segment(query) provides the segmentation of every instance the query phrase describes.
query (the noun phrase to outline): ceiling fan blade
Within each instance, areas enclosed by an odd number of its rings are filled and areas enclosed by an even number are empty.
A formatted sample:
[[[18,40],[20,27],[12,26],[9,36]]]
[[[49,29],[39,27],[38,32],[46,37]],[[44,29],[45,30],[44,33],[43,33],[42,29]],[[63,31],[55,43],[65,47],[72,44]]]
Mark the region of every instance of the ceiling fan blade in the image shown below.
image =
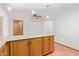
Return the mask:
[[[43,17],[41,16],[36,16],[39,17]]]

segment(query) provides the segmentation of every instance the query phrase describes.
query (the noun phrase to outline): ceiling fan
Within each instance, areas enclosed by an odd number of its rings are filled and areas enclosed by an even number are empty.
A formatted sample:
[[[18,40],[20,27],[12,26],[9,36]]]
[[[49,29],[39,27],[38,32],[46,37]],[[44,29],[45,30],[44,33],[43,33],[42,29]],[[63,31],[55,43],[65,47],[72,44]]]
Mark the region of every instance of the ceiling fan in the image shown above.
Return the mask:
[[[41,18],[42,16],[35,14],[33,14],[33,18],[37,19],[37,20]]]
[[[32,11],[31,18],[32,21],[41,21],[45,19],[46,17],[48,20],[49,16],[46,16],[35,13],[35,11]]]
[[[34,21],[38,21],[42,20],[42,15],[36,14],[35,11],[32,11],[31,20]]]

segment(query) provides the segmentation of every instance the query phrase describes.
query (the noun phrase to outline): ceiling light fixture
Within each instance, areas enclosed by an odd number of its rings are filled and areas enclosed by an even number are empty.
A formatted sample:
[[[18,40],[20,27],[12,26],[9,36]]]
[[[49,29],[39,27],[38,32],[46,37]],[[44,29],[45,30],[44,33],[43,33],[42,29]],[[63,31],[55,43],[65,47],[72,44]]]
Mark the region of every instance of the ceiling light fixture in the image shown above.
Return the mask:
[[[11,11],[13,9],[9,6],[7,7],[8,11]]]
[[[47,19],[49,19],[49,16],[46,16]]]
[[[32,14],[35,14],[35,11],[32,11]]]

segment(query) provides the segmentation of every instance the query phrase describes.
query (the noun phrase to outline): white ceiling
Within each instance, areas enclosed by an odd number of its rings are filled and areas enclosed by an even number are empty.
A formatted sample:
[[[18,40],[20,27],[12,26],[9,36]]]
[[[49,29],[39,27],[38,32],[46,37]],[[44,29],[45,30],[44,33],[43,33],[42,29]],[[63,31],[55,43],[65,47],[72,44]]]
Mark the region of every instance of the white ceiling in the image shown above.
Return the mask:
[[[0,3],[0,5],[5,11],[8,16],[29,16],[33,14],[31,13],[33,9],[36,13],[37,13],[43,16],[47,16],[47,15],[52,18],[54,18],[54,17],[62,12],[67,9],[67,10],[72,8],[76,6],[77,5],[79,6],[79,4],[78,4],[71,3],[73,4],[69,3],[71,4],[67,3]],[[7,8],[9,5],[12,9],[12,11],[8,11]],[[48,5],[51,5],[49,7],[45,7]]]

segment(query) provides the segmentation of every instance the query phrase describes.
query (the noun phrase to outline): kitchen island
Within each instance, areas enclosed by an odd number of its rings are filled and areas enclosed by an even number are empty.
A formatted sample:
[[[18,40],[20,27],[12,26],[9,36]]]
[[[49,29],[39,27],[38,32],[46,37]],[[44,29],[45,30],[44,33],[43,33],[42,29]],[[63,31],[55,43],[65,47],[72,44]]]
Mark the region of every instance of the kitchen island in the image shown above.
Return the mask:
[[[4,45],[0,47],[0,52],[1,50],[0,55],[3,56],[42,56],[52,53],[54,50],[54,35],[45,35],[41,36],[29,37],[25,39],[19,39],[9,40],[4,43],[6,44],[2,44]]]

